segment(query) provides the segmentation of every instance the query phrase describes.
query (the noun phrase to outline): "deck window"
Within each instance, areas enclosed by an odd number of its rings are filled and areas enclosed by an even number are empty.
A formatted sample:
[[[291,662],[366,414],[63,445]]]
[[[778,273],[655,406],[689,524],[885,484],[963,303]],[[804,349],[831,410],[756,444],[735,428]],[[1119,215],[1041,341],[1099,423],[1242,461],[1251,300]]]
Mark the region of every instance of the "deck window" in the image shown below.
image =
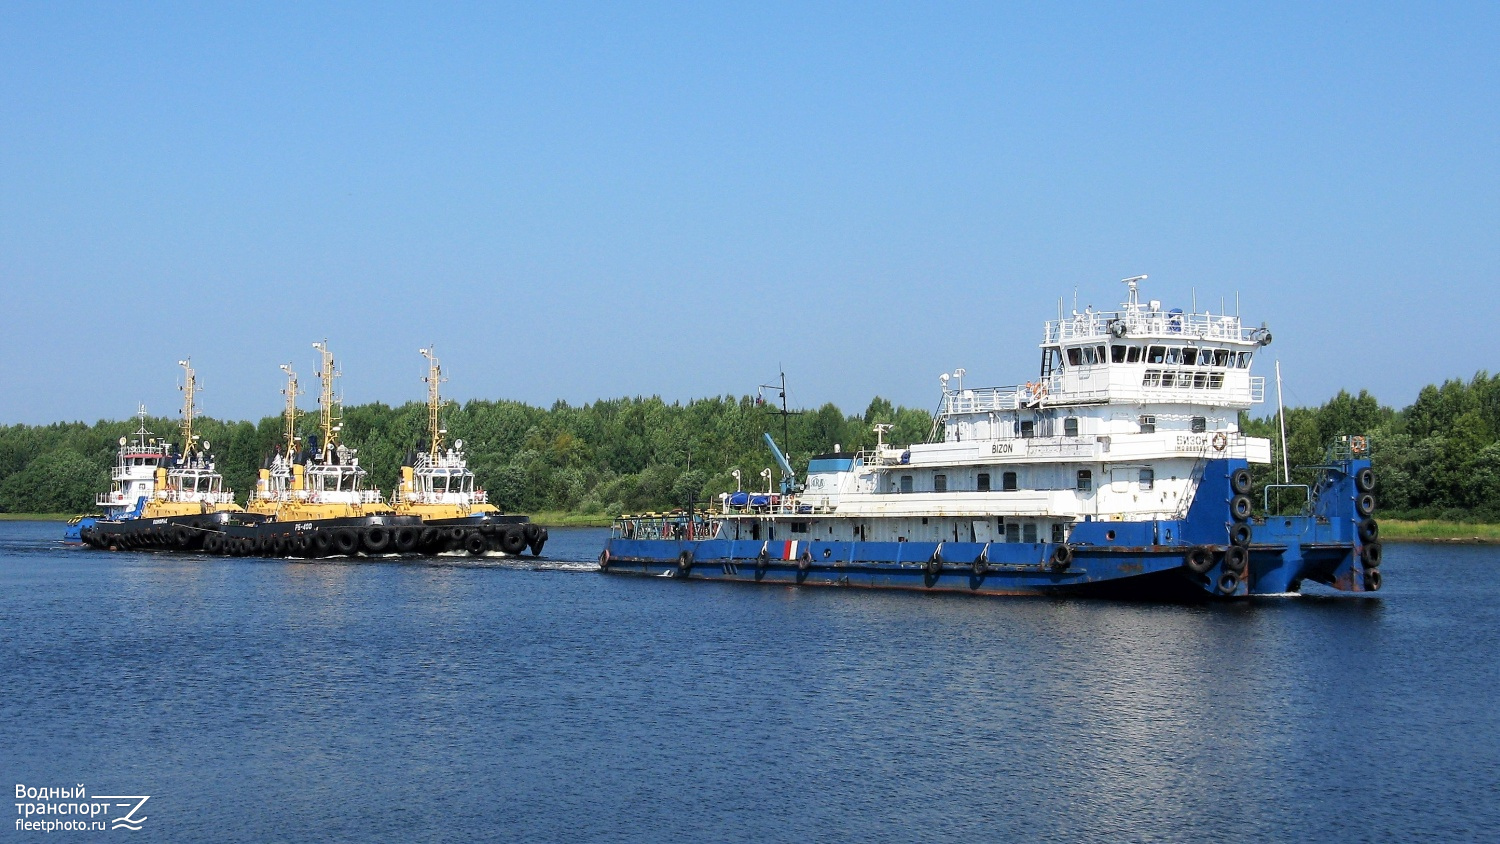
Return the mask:
[[[1028,420],[1020,422],[1020,429],[1021,437],[1027,439],[1035,437],[1035,425],[1034,421]]]
[[[981,492],[987,492],[991,490],[991,479],[989,473],[980,473],[977,477],[977,490]]]
[[[808,522],[790,522],[790,533],[808,533]]]
[[[1005,525],[1005,541],[1011,543],[1019,543],[1021,538],[1020,531],[1020,524],[1015,522],[1010,522]]]
[[[1062,523],[1053,523],[1051,526],[1051,543],[1061,543],[1065,542],[1065,525]]]
[[[1210,373],[1208,384],[1209,389],[1221,389],[1223,385],[1224,377],[1223,373]]]
[[[1193,383],[1192,385],[1194,389],[1204,389],[1207,383],[1207,374],[1200,372],[1193,375]]]
[[[1206,418],[1201,416],[1193,416],[1190,423],[1192,433],[1204,433],[1206,430]]]
[[[1028,522],[1023,525],[1023,542],[1028,543],[1037,543],[1037,525],[1033,522]]]
[[[1176,382],[1176,377],[1173,371],[1168,370],[1161,373],[1161,377],[1160,386],[1164,388],[1169,388],[1174,386]]]
[[[1017,473],[1013,471],[1003,472],[1002,479],[1002,491],[1013,491],[1018,490]]]
[[[1139,472],[1139,488],[1144,491],[1154,489],[1154,469],[1148,468],[1142,468]]]
[[[1139,418],[1140,433],[1147,434],[1154,434],[1156,431],[1156,420],[1154,415],[1141,415]]]
[[[902,475],[900,478],[900,492],[907,495],[913,491],[913,475]]]
[[[1143,376],[1143,387],[1157,387],[1160,383],[1161,372],[1158,370],[1147,370]]]
[[[934,477],[934,483],[933,488],[935,492],[947,492],[947,476],[944,474],[936,474]]]
[[[1091,470],[1086,469],[1077,471],[1076,489],[1080,492],[1091,492],[1093,487]]]
[[[1075,437],[1079,436],[1079,421],[1077,417],[1067,417],[1064,421],[1064,435],[1070,437]]]

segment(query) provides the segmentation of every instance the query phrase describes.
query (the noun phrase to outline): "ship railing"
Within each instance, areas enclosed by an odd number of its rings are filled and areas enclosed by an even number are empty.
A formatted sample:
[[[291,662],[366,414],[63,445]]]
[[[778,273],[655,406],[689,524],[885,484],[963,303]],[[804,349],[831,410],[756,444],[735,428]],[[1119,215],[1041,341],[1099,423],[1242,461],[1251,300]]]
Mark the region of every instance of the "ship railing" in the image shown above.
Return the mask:
[[[1111,329],[1117,324],[1124,324],[1127,335],[1181,335],[1206,339],[1245,342],[1253,339],[1253,330],[1245,329],[1237,316],[1206,313],[1177,313],[1145,310],[1101,311],[1088,310],[1063,319],[1047,321],[1044,328],[1045,343],[1057,343],[1114,336]]]

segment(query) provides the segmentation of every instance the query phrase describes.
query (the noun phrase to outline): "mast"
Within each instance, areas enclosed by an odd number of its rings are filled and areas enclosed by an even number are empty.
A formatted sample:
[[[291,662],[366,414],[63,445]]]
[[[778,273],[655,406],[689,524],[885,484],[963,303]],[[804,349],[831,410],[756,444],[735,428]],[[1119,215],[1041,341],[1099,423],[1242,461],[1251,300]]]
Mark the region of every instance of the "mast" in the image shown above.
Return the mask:
[[[297,407],[296,398],[303,393],[299,388],[297,375],[288,363],[280,366],[281,370],[288,375],[288,384],[282,391],[286,401],[283,413],[285,449],[285,457],[290,462],[294,461],[297,440],[296,431],[296,425],[300,412]]]
[[[428,375],[423,379],[428,385],[428,397],[427,401],[428,417],[429,458],[435,464],[441,451],[442,435],[446,432],[440,427],[439,416],[444,401],[440,398],[439,385],[447,379],[442,377],[440,364],[431,345],[418,351],[429,361]]]
[[[319,400],[320,416],[321,449],[325,458],[337,444],[338,433],[341,429],[339,410],[339,404],[334,391],[334,381],[340,375],[336,368],[334,358],[325,340],[313,344],[314,348],[319,350],[321,355],[321,364],[318,376],[321,387]]]
[[[1283,469],[1283,484],[1289,483],[1289,460],[1287,452],[1286,427],[1282,394],[1282,382],[1280,368],[1278,359],[1275,364],[1278,405],[1278,416],[1280,428]]]
[[[193,433],[193,422],[195,414],[195,407],[194,402],[197,389],[195,370],[191,367],[190,358],[178,361],[178,365],[185,369],[185,383],[178,388],[184,392],[184,401],[180,426],[182,437],[182,451],[184,458],[193,452],[195,437]]]

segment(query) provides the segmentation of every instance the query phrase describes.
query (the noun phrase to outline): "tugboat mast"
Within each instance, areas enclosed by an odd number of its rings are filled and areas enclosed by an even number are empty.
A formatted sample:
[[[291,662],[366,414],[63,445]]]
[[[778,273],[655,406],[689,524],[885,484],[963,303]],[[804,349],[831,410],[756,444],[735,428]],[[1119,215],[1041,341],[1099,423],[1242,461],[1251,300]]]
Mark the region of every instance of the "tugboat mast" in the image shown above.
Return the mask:
[[[182,450],[184,458],[194,451],[195,436],[193,432],[193,423],[195,412],[196,374],[190,363],[190,358],[178,361],[185,371],[185,380],[183,385],[178,388],[184,392],[184,402],[180,427],[182,435]]]
[[[285,457],[289,461],[293,461],[297,445],[296,427],[297,419],[301,415],[297,405],[296,398],[303,393],[299,388],[298,377],[289,364],[280,365],[280,369],[288,375],[288,385],[281,391],[286,398],[283,415],[284,423]]]
[[[340,373],[336,370],[334,358],[325,340],[313,344],[314,348],[320,350],[321,362],[319,377],[321,388],[319,400],[321,441],[320,446],[326,459],[338,443],[338,433],[341,429],[338,402],[334,392],[334,382]]]
[[[418,350],[429,362],[429,371],[424,380],[428,385],[428,424],[429,458],[435,464],[441,451],[443,430],[439,423],[439,414],[444,402],[440,399],[439,385],[446,380],[442,375],[440,363],[432,347],[430,346]]]

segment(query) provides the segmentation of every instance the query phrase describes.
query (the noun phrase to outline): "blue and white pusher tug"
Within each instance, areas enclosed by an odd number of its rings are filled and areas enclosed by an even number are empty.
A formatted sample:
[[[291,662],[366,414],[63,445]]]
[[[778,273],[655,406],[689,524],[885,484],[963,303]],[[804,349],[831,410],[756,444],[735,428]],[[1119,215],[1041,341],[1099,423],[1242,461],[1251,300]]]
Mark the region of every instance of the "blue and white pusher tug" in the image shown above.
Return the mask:
[[[802,485],[769,434],[766,438],[784,472],[780,492],[754,492],[726,494],[712,513],[620,518],[599,559],[604,572],[765,583],[890,588],[992,595],[1071,593],[1173,599],[1294,593],[1308,580],[1355,592],[1379,590],[1381,553],[1367,440],[1347,435],[1334,444],[1313,485],[1269,484],[1257,510],[1248,463],[1270,464],[1271,442],[1238,431],[1238,413],[1263,400],[1265,378],[1250,375],[1253,356],[1272,339],[1265,327],[1246,329],[1237,315],[1185,312],[1138,300],[1139,277],[1128,279],[1128,300],[1116,311],[1085,310],[1045,323],[1039,378],[1022,386],[966,389],[962,369],[943,377],[943,395],[927,442],[903,448],[885,444],[881,425],[873,451],[822,454],[811,459]]]

